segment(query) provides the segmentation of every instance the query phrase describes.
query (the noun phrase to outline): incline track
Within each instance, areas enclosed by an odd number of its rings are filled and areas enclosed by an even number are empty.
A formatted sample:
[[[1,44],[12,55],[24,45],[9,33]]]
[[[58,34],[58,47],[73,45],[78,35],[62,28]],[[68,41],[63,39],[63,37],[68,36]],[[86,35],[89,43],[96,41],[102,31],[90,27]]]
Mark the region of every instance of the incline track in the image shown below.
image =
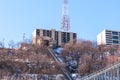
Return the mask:
[[[73,80],[73,79],[70,73],[63,67],[61,67],[59,63],[61,63],[61,61],[58,57],[57,55],[56,57],[54,50],[50,48],[48,48],[48,51],[51,53],[49,55],[56,61],[58,66],[59,66],[61,70],[64,74],[68,80]]]

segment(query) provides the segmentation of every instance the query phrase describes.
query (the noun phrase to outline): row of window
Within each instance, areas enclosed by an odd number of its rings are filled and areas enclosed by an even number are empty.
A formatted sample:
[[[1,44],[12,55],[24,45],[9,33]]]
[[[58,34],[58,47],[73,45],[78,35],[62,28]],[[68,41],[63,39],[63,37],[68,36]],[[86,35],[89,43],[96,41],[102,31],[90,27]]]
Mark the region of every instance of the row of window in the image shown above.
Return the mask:
[[[63,44],[64,43],[66,43],[70,41],[70,33],[62,32],[61,34]],[[43,36],[46,36],[51,37],[52,36],[52,32],[49,30],[43,30]],[[59,32],[55,31],[55,40],[58,42],[58,33]],[[39,37],[40,35],[40,31],[41,30],[37,29],[36,33]],[[76,33],[73,33],[73,39],[76,39],[76,35],[77,37]],[[59,43],[57,43],[57,44],[58,44]]]
[[[112,31],[107,31],[106,34],[108,35],[112,34],[113,35],[119,35],[120,33],[120,32],[116,32],[114,31],[110,32]]]
[[[114,40],[110,41],[107,41],[107,43],[119,44],[120,44],[118,40]]]
[[[51,31],[47,30],[43,30],[43,36],[51,36]],[[70,33],[62,32],[62,36],[70,36]],[[37,35],[40,35],[40,30],[39,29],[36,31]],[[73,33],[73,37],[76,38],[76,33]],[[56,32],[55,30],[55,34],[58,34],[57,30]]]
[[[107,39],[119,39],[119,37],[117,36],[106,36]]]

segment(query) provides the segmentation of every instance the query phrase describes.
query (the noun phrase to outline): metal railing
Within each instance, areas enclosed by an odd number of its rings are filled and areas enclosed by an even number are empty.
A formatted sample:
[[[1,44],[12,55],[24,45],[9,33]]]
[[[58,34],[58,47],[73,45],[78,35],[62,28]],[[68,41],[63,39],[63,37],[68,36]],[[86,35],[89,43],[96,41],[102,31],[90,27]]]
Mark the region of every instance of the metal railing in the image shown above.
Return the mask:
[[[119,73],[120,73],[119,68],[120,68],[120,62],[117,63],[112,65],[110,67],[104,68],[105,69],[100,70],[85,77],[81,78],[80,80],[109,80],[108,78],[111,78],[114,77],[115,79],[113,79],[113,80],[120,80],[120,77],[119,77],[120,76]],[[115,73],[113,74],[113,73]],[[110,74],[110,75],[109,74]],[[114,75],[115,74],[115,75]],[[112,80],[112,79],[111,80]]]

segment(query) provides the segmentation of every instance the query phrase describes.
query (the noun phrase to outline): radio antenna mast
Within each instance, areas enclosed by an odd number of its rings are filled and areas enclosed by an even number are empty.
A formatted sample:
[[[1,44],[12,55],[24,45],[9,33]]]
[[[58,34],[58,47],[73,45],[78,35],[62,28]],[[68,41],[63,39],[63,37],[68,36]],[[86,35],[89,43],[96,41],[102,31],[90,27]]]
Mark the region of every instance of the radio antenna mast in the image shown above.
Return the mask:
[[[62,22],[61,25],[62,23],[61,28],[63,31],[69,31],[70,27],[70,21],[68,13],[68,0],[63,0],[63,4],[62,17]]]

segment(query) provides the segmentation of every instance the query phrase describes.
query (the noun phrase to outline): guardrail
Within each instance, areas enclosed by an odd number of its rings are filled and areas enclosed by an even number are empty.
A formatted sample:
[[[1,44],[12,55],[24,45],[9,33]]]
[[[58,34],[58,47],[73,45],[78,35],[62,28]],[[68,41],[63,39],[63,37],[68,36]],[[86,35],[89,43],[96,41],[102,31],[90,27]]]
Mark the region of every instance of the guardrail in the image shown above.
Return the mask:
[[[87,76],[80,79],[81,80],[89,80],[101,75],[102,74],[103,74],[109,71],[120,67],[120,62],[117,63],[112,65],[111,66],[98,71]]]

